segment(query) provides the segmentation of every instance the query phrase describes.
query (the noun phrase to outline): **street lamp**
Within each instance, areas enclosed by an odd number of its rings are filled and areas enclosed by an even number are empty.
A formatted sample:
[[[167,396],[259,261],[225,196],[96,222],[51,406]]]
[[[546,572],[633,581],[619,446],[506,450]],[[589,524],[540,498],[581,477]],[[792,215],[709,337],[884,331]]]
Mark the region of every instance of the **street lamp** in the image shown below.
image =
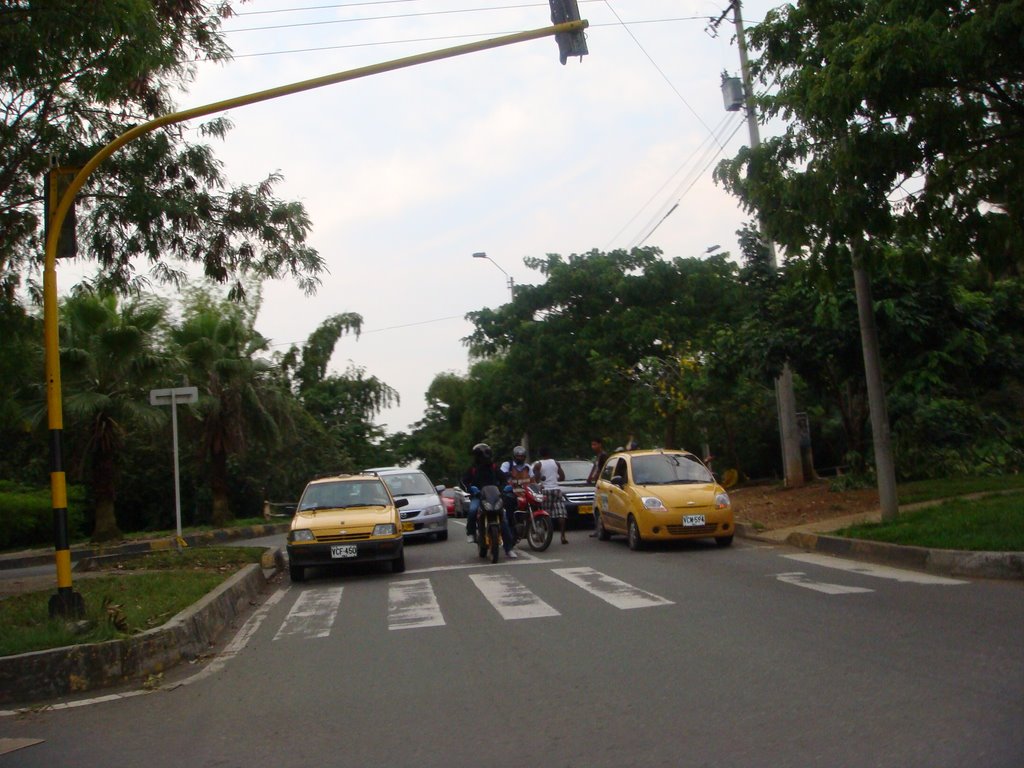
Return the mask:
[[[510,298],[514,299],[514,285],[515,287],[514,279],[499,265],[484,252],[476,252],[472,254],[473,258],[485,259],[489,261],[501,271],[507,277],[507,283],[510,293]]]

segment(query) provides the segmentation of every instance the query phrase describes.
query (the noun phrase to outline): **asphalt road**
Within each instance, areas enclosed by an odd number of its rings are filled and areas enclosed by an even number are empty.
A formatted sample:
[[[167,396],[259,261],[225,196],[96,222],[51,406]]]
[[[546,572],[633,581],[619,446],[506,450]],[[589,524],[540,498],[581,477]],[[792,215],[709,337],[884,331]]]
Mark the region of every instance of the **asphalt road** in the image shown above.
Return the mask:
[[[291,585],[286,575],[266,592],[265,600],[208,660],[168,675],[168,690],[0,719],[0,747],[14,739],[42,740],[0,757],[0,766],[388,766],[701,766],[954,767],[1019,768],[1024,762],[1024,594],[1021,582],[959,581],[802,553],[796,549],[740,540],[727,550],[702,543],[631,553],[620,538],[604,544],[577,530],[566,547],[555,541],[547,552],[493,565],[479,560],[454,521],[448,542],[409,545],[405,574],[362,568],[312,574],[308,583]]]

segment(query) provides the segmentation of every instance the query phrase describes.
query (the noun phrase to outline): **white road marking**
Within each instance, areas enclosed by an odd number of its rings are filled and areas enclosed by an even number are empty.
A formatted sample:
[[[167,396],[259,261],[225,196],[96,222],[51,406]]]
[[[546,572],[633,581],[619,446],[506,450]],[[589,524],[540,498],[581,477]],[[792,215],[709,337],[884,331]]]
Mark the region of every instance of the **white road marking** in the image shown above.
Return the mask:
[[[783,556],[793,560],[878,578],[891,579],[899,582],[926,585],[953,585],[968,584],[968,581],[960,580],[864,562],[852,561],[830,556],[806,553],[808,554],[792,554]]]
[[[478,573],[470,575],[470,579],[505,620],[512,620],[559,616],[559,612],[541,599],[514,578],[506,573]]]
[[[871,589],[834,584],[822,582],[817,582],[810,579],[803,572],[793,572],[778,574],[777,579],[782,582],[809,589],[831,595],[864,593],[873,592]]]
[[[446,625],[429,578],[392,583],[389,585],[388,608],[388,630],[397,630]]]
[[[623,610],[674,604],[672,601],[640,589],[596,571],[588,567],[553,569],[553,572],[614,606]]]
[[[275,641],[284,637],[321,638],[329,636],[342,596],[343,586],[324,589],[307,589],[302,591],[274,638]]]

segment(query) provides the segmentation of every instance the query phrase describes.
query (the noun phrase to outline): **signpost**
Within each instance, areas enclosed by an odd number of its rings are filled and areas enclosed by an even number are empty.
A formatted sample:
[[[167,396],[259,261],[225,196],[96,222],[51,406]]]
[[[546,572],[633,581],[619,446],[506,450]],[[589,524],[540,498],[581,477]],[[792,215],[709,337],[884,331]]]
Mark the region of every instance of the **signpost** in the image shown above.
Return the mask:
[[[172,414],[172,432],[174,463],[175,505],[177,540],[180,548],[182,542],[182,534],[180,498],[177,421],[176,416],[176,407],[178,403],[192,403],[198,401],[198,390],[196,386],[187,387],[156,389],[150,391],[150,403],[155,406],[170,405]]]

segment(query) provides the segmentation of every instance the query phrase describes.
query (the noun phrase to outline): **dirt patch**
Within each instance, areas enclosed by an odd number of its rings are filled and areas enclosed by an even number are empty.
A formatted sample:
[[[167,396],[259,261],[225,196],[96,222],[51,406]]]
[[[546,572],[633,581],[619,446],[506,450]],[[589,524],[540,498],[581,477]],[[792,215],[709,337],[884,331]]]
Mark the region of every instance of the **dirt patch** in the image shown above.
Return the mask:
[[[816,481],[797,488],[765,485],[734,488],[729,491],[736,519],[769,530],[822,521],[853,514],[872,511],[879,508],[879,498],[877,489],[871,488],[837,492],[831,491],[827,481]]]

